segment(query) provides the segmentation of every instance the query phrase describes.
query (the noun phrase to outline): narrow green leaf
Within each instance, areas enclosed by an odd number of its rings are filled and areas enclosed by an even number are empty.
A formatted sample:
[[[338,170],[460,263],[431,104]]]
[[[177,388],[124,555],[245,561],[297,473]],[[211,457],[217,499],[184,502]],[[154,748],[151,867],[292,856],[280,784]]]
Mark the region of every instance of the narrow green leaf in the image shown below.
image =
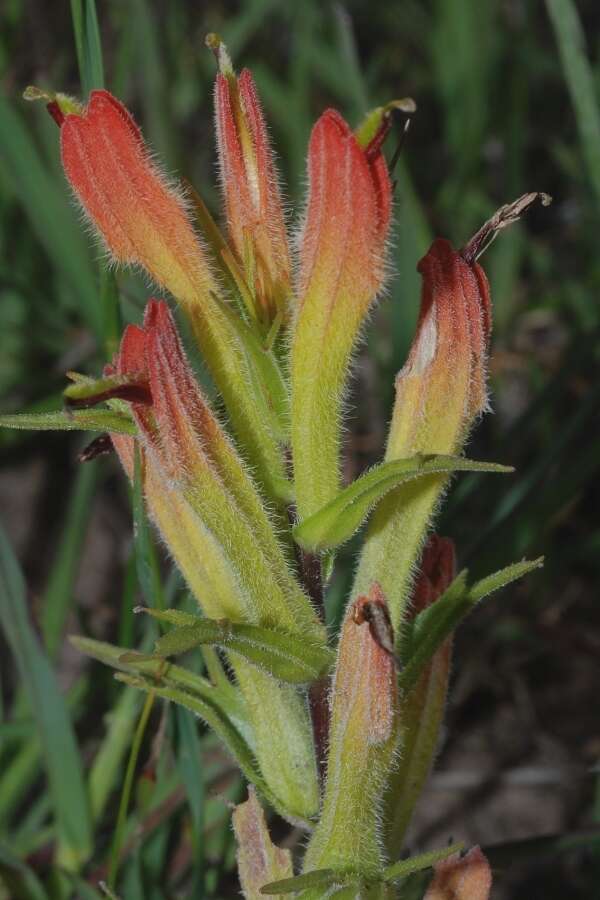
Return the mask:
[[[178,740],[177,745],[177,765],[186,792],[191,822],[191,840],[193,861],[192,884],[190,888],[190,894],[199,900],[203,894],[204,872],[204,839],[206,787],[201,747],[195,720],[191,712],[179,706],[175,710],[175,720]]]
[[[298,636],[251,625],[232,623],[226,620],[214,620],[191,615],[175,610],[167,610],[157,613],[151,610],[146,611],[159,620],[176,622],[178,626],[160,638],[155,644],[155,655],[160,658],[183,653],[202,644],[214,644],[238,653],[250,662],[268,671],[277,679],[290,683],[305,684],[317,679],[334,663],[334,653],[325,648],[316,646]]]
[[[101,313],[98,302],[95,275],[91,264],[86,240],[63,185],[58,181],[42,159],[22,118],[10,102],[0,94],[0,160],[4,163],[11,186],[15,191],[28,217],[31,226],[44,248],[51,263],[63,276],[71,290],[56,299],[72,309],[77,308],[97,337],[101,336]]]
[[[91,409],[89,410],[58,410],[50,412],[13,414],[0,415],[0,427],[4,427],[25,430],[75,430],[101,432],[135,435],[137,430],[133,421],[129,418],[107,409]]]
[[[98,479],[97,465],[93,462],[79,468],[68,504],[64,529],[43,599],[42,628],[45,646],[51,659],[55,657],[62,642],[64,626],[72,603],[74,582],[78,572],[82,548],[87,532],[90,516],[90,510]]]
[[[205,678],[187,669],[171,664],[165,669],[164,660],[149,658],[143,654],[134,655],[124,648],[80,636],[70,636],[69,641],[80,652],[97,660],[115,669],[134,675],[156,677],[160,671],[163,683],[191,694],[218,707],[224,716],[232,720],[250,746],[254,747],[254,735],[244,700],[239,690],[229,680],[222,686],[214,685]]]
[[[585,36],[576,5],[572,0],[546,0],[547,9],[554,29],[565,77],[574,109],[582,152],[587,168],[589,177],[596,199],[596,203],[600,203],[600,111],[594,73],[586,53]]]
[[[80,76],[83,94],[87,96],[92,89],[104,87],[104,75],[99,27],[94,0],[71,0],[71,11]]]
[[[140,705],[140,693],[132,689],[125,689],[110,712],[107,732],[101,743],[90,770],[88,783],[91,811],[94,822],[98,822],[102,816],[111,793],[115,789],[120,777],[123,758],[131,739]]]
[[[77,870],[90,855],[92,848],[92,834],[90,813],[84,785],[81,762],[67,709],[46,656],[43,652],[28,621],[25,584],[20,570],[3,530],[0,530],[0,621],[15,659],[23,686],[36,719],[43,748],[57,826],[58,851],[56,860],[66,869]]]
[[[316,887],[325,888],[347,884],[352,882],[352,876],[341,873],[332,869],[319,869],[293,877],[271,882],[261,887],[261,894],[266,895],[289,894]]]
[[[171,685],[209,702],[219,706],[223,714],[237,721],[244,721],[247,728],[247,718],[244,704],[238,692],[222,691],[213,685],[205,678],[189,670],[171,664],[165,669],[163,660],[150,658],[144,654],[135,654],[121,647],[81,636],[70,636],[69,641],[80,652],[122,672],[149,677],[155,677],[164,669],[162,680]]]
[[[468,594],[469,602],[473,605],[491,593],[543,566],[544,562],[544,557],[540,557],[534,560],[523,560],[508,566],[478,581],[469,588]]]
[[[499,464],[474,461],[459,457],[421,454],[413,457],[380,464],[357,479],[318,512],[296,525],[293,532],[297,543],[307,550],[318,551],[335,548],[351,537],[360,527],[376,505],[386,494],[405,482],[430,475],[460,471],[475,471],[509,473],[514,469]]]
[[[0,891],[9,891],[7,895],[15,900],[48,900],[48,896],[42,885],[33,871],[14,855],[10,848],[0,842]]]
[[[484,597],[543,565],[543,557],[532,561],[523,561],[507,567],[477,582],[471,587],[467,587],[467,571],[461,572],[439,599],[418,614],[408,635],[402,651],[406,661],[399,678],[400,688],[406,691],[411,689],[418,679],[420,674],[444,641],[453,633],[460,623]]]
[[[285,807],[272,792],[262,777],[250,748],[231,720],[226,716],[222,710],[208,700],[192,694],[168,684],[168,676],[162,678],[160,683],[140,677],[117,673],[116,678],[125,683],[164,698],[187,709],[203,720],[221,739],[236,761],[245,777],[253,784],[271,806],[288,819],[292,818]]]
[[[458,842],[441,849],[428,852],[398,862],[387,867],[384,871],[383,876],[383,880],[387,882],[396,880],[432,866],[436,863],[452,855],[461,851],[464,847],[464,842]]]
[[[108,883],[110,889],[114,888],[120,860],[120,854],[124,836],[126,821],[140,749],[154,702],[155,696],[154,691],[150,691],[147,696],[136,727],[133,738],[121,794],[115,830],[110,852]]]

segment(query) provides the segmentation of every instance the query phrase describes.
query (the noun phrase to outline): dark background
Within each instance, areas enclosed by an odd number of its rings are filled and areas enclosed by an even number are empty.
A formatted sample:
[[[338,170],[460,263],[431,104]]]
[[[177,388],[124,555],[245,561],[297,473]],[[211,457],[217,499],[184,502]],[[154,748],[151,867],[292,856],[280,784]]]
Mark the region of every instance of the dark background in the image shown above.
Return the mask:
[[[325,107],[333,104],[355,125],[371,106],[410,94],[419,105],[399,165],[391,282],[370,326],[356,369],[347,460],[349,478],[381,454],[394,379],[410,344],[418,308],[419,282],[414,266],[436,234],[462,245],[497,207],[529,190],[546,190],[555,200],[500,237],[482,260],[492,284],[494,331],[490,367],[493,414],[485,417],[470,442],[469,456],[515,465],[515,476],[461,476],[448,499],[437,530],[456,539],[460,564],[480,576],[520,558],[546,555],[545,569],[494,597],[475,613],[458,635],[445,741],[412,835],[414,849],[427,849],[453,838],[489,845],[521,842],[496,856],[497,897],[592,897],[600,875],[600,842],[591,838],[600,824],[599,609],[600,528],[598,524],[600,271],[600,14],[595,0],[440,0],[335,4],[270,0],[243,2],[98,1],[106,86],[128,103],[169,172],[188,177],[218,216],[211,96],[214,62],[203,41],[207,31],[221,32],[239,68],[247,64],[255,74],[275,141],[291,211],[301,210],[305,181],[305,150],[311,124]],[[99,335],[98,249],[80,227],[59,166],[56,128],[41,106],[28,106],[19,96],[28,83],[82,95],[68,3],[6,0],[0,8],[0,389],[2,412],[58,407],[66,369],[97,372],[108,349]],[[4,432],[0,437],[0,514],[26,574],[32,619],[46,643],[62,686],[81,695],[72,705],[82,757],[88,765],[103,735],[104,721],[120,692],[100,666],[91,671],[63,640],[69,631],[133,645],[139,632],[129,612],[136,596],[129,497],[124,480],[112,459],[78,467],[79,437]],[[231,840],[223,798],[240,791],[212,739],[204,740],[206,838],[201,866],[185,840],[186,805],[181,794],[139,801],[135,814],[148,830],[128,856],[128,884],[144,884],[145,896],[188,896],[190,865],[212,895],[233,896]],[[26,712],[14,710],[16,683],[11,658],[3,653],[5,718],[0,773],[0,837],[43,873],[52,844],[39,761],[18,767],[35,730]],[[138,320],[148,289],[141,278],[118,273],[122,319]],[[120,772],[95,838],[100,875],[118,800]],[[328,604],[332,622],[339,614],[352,565],[348,557],[340,566]],[[167,749],[155,767],[149,747],[153,778],[171,779]],[[37,807],[40,826],[27,832],[22,823]],[[538,844],[523,839],[557,834],[561,840]],[[164,561],[168,589],[179,588]]]

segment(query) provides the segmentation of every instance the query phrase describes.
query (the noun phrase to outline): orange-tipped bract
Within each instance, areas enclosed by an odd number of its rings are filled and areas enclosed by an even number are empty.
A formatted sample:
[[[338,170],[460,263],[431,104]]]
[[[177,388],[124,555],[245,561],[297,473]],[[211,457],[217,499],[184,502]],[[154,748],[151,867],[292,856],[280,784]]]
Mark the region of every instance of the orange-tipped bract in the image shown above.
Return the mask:
[[[396,379],[396,396],[387,443],[386,460],[402,459],[419,454],[455,454],[460,453],[474,419],[487,408],[486,377],[487,349],[491,324],[489,289],[486,277],[479,264],[469,262],[445,240],[437,239],[418,266],[423,282],[420,314],[415,338],[407,362]],[[433,475],[425,480],[404,485],[391,492],[382,500],[369,525],[355,584],[355,591],[365,591],[375,577],[379,579],[388,599],[394,629],[399,627],[410,595],[414,566],[429,523],[448,476]]]
[[[229,236],[255,306],[255,316],[267,326],[279,315],[284,319],[289,319],[291,295],[290,258],[280,190],[273,154],[261,106],[252,74],[245,68],[238,77],[226,63],[217,75],[215,87],[215,112],[218,154]]]
[[[335,110],[328,110],[318,120],[311,134],[308,161],[309,189],[307,206],[300,244],[299,308],[293,336],[291,356],[292,392],[292,443],[298,511],[301,519],[311,515],[333,498],[339,489],[340,415],[351,355],[370,307],[383,282],[385,249],[391,211],[391,186],[385,161],[379,147],[364,149],[341,116]]]

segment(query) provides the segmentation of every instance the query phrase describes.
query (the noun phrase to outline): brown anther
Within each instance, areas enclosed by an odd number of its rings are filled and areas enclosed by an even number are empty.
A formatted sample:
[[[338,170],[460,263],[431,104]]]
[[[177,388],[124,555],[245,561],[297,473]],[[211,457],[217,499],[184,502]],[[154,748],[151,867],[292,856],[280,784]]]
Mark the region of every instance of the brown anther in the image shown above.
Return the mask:
[[[111,438],[109,434],[102,434],[85,447],[78,456],[78,461],[83,463],[91,461],[100,456],[112,453],[114,449]]]
[[[379,583],[374,583],[371,588],[369,596],[360,596],[353,605],[352,618],[355,624],[360,625],[368,623],[371,636],[377,645],[390,655],[394,657],[394,639],[393,630],[385,597]]]
[[[476,233],[462,250],[460,254],[467,264],[472,266],[482,254],[490,245],[500,231],[518,221],[521,217],[533,204],[539,200],[543,206],[548,206],[552,201],[552,197],[546,193],[540,192],[531,192],[521,196],[516,200],[499,208],[494,214]]]

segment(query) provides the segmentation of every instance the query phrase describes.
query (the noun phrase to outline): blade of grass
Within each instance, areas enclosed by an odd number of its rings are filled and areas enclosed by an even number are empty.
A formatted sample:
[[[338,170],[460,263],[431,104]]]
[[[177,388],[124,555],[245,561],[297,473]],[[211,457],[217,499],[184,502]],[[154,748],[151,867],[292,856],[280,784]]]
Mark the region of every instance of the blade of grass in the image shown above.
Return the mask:
[[[586,54],[585,37],[576,5],[572,0],[546,0],[547,9],[555,33],[562,65],[574,110],[581,149],[597,204],[600,203],[600,111],[596,90],[595,77]]]
[[[57,825],[57,862],[68,870],[77,870],[90,855],[92,848],[92,832],[89,808],[84,786],[81,762],[66,705],[61,695],[48,660],[41,648],[28,621],[25,584],[19,567],[3,530],[0,530],[0,620],[17,665],[22,682],[38,725]]]
[[[181,707],[175,707],[173,711],[178,735],[178,743],[177,764],[186,792],[191,821],[193,865],[192,882],[189,893],[197,900],[203,900],[205,895],[204,886],[204,857],[203,834],[205,819],[204,813],[205,799],[205,783],[202,763],[200,742],[197,731],[197,725],[191,713]]]
[[[0,842],[0,885],[9,892],[8,896],[16,900],[48,900],[48,896],[39,880],[33,871],[17,858],[13,854],[10,848]]]
[[[74,582],[78,572],[82,548],[86,535],[89,522],[91,507],[98,481],[98,466],[92,462],[79,468],[69,502],[61,542],[55,557],[43,600],[42,609],[42,631],[45,644],[50,659],[55,659],[62,641],[64,627],[72,601]]]
[[[131,688],[125,688],[110,713],[109,727],[96,756],[90,770],[88,784],[91,812],[94,822],[98,822],[101,818],[111,793],[118,780],[124,755],[129,744],[131,733],[141,705],[142,698],[139,692]]]
[[[76,215],[70,207],[67,194],[62,184],[56,182],[50,174],[20,116],[10,102],[0,95],[0,157],[6,168],[11,184],[29,220],[30,226],[40,241],[52,263],[66,279],[73,292],[67,297],[57,299],[72,308],[78,306],[88,325],[99,338],[102,333],[100,312],[94,275],[85,238],[78,224]]]
[[[71,12],[80,77],[83,93],[86,97],[90,91],[104,86],[104,74],[100,34],[95,4],[94,0],[71,0]]]
[[[155,695],[151,691],[146,697],[138,722],[132,743],[120,800],[114,836],[110,852],[108,883],[109,889],[114,889],[118,872],[121,851],[133,785],[137,763],[142,743],[148,722],[154,703]]]

